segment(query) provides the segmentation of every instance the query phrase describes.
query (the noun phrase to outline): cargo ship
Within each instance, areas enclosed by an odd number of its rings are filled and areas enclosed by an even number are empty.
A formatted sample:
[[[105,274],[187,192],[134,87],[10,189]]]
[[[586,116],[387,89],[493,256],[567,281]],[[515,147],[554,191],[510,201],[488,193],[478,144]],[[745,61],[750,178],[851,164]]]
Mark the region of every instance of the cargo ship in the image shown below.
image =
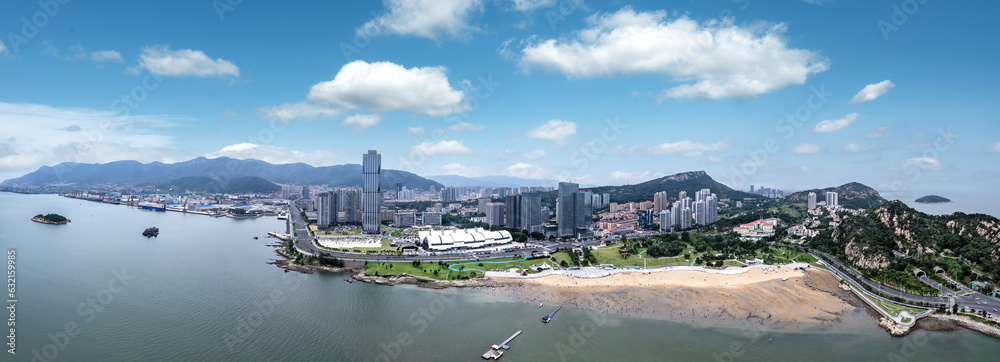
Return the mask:
[[[142,209],[146,209],[156,211],[166,211],[166,205],[161,203],[144,202],[140,202],[136,205]]]

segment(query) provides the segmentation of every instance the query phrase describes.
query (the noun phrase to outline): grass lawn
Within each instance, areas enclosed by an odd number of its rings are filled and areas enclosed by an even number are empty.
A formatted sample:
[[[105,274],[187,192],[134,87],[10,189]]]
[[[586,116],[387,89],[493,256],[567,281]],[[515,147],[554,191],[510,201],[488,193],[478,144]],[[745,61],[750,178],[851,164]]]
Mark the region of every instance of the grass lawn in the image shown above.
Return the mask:
[[[619,250],[624,244],[617,243],[591,251],[599,264],[612,264],[617,267],[630,266],[639,266],[640,267],[644,265],[648,268],[671,266],[689,265],[692,260],[684,259],[683,255],[687,253],[692,253],[695,251],[690,246],[683,251],[679,256],[674,257],[652,258],[647,257],[644,253],[645,249],[639,250],[643,257],[641,258],[634,253],[627,258],[623,259]]]
[[[324,235],[345,236],[349,236],[360,235],[363,229],[357,228],[352,229],[340,230],[330,230],[321,232],[317,231],[317,235]]]
[[[579,260],[577,256],[568,252],[562,251],[564,252],[559,252],[552,254],[552,258],[556,261],[556,263],[560,264],[564,261],[571,267],[576,265],[576,261]]]
[[[415,237],[418,235],[414,233],[404,233],[404,232],[400,230],[396,230],[389,234],[393,237]]]
[[[331,250],[350,253],[370,254],[374,254],[385,253],[393,254],[397,253],[401,249],[398,247],[390,247],[390,239],[385,238],[381,240],[381,247],[367,247],[345,248],[330,249],[324,248],[323,249]],[[317,244],[318,248],[320,246]]]
[[[462,276],[471,276],[474,272],[476,277],[482,277],[484,272],[471,270],[473,269],[485,270],[502,269],[507,269],[515,267],[525,269],[534,264],[540,264],[544,262],[552,263],[546,259],[540,258],[536,259],[522,260],[524,258],[510,258],[506,259],[490,260],[454,263],[456,270],[465,265],[465,270],[456,271],[450,270],[447,263],[440,265],[436,263],[421,263],[418,267],[408,263],[368,263],[365,269],[365,274],[392,277],[399,277],[404,273],[408,275],[429,277],[441,280],[455,280]],[[533,270],[528,273],[535,273]],[[484,266],[479,266],[480,262]]]

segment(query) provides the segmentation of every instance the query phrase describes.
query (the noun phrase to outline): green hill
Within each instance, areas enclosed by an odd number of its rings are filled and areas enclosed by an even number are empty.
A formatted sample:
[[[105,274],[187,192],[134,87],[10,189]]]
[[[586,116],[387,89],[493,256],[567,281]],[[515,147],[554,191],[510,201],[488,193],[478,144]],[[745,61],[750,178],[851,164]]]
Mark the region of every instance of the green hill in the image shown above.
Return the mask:
[[[209,177],[199,176],[178,178],[163,184],[157,185],[158,189],[174,192],[182,192],[186,191],[216,193],[269,193],[281,190],[281,187],[271,182],[259,177],[248,176],[240,177],[224,182],[226,180],[217,180]]]
[[[794,193],[784,198],[785,202],[805,204],[808,200],[808,193],[813,192],[817,194],[817,201],[823,201],[825,198],[825,193],[832,191],[838,193],[838,203],[845,208],[856,209],[870,209],[887,202],[876,190],[861,183],[853,182],[841,186],[822,189],[807,190]]]
[[[912,267],[931,268],[940,265],[951,272],[955,269],[968,269],[977,270],[993,280],[1000,278],[1000,220],[989,215],[956,213],[951,215],[935,216],[916,211],[899,201],[891,201],[858,216],[845,219],[833,232],[831,237],[814,239],[812,245],[849,261],[859,268],[873,269]],[[904,256],[899,258],[894,252]]]
[[[599,194],[609,193],[611,202],[620,203],[648,201],[652,201],[654,193],[664,191],[668,193],[668,198],[670,202],[676,201],[680,191],[686,191],[690,197],[694,198],[694,193],[705,188],[709,189],[721,199],[762,199],[762,196],[735,190],[713,179],[703,171],[691,171],[663,177],[634,185],[606,186],[587,188],[580,188]],[[542,194],[542,203],[555,211],[555,200],[557,191],[550,191]]]

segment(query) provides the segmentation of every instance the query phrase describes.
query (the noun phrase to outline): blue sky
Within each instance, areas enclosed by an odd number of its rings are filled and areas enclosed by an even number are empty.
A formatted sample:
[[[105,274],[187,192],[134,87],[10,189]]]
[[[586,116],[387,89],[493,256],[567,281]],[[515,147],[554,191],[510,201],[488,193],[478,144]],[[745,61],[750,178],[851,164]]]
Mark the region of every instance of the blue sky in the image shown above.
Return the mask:
[[[718,180],[740,189],[754,184],[795,190],[858,181],[883,190],[935,190],[945,187],[987,188],[999,177],[1000,141],[996,34],[1000,28],[991,18],[1000,8],[995,2],[887,1],[700,1],[598,2],[545,0],[332,2],[260,2],[218,1],[17,3],[3,4],[0,60],[0,180],[66,161],[105,162],[122,159],[175,162],[201,156],[255,158],[277,163],[303,162],[318,166],[360,162],[362,153],[373,148],[383,153],[383,166],[422,174],[501,175],[576,181],[587,184],[623,184],[688,170],[704,170]]]

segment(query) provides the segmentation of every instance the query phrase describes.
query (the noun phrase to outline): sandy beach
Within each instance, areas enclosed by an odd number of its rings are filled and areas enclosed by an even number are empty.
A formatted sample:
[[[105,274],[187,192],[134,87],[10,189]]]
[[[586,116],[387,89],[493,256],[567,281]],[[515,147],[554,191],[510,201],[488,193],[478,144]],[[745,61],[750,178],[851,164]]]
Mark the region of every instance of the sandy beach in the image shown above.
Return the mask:
[[[835,322],[841,313],[856,308],[846,301],[852,300],[850,293],[840,289],[838,281],[827,273],[815,270],[796,270],[790,267],[769,270],[753,269],[740,274],[727,275],[696,271],[642,272],[624,273],[598,278],[577,278],[555,275],[532,279],[506,280],[507,285],[488,291],[497,297],[507,296],[516,300],[532,303],[556,304],[589,311],[686,322],[696,322],[700,325],[737,326],[755,323],[798,329],[820,329]]]

